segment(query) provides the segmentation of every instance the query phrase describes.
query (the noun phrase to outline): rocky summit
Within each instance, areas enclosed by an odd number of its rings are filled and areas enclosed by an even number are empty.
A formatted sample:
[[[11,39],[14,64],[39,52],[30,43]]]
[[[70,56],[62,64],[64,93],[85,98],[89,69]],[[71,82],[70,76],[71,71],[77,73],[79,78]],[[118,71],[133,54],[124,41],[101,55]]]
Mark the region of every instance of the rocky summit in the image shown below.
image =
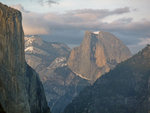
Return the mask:
[[[22,27],[22,19],[21,14],[19,11],[12,8],[6,6],[0,3],[0,112],[5,113],[50,113],[49,108],[46,101],[46,97],[45,96],[43,87],[38,75],[32,68],[25,63],[24,44],[24,35]]]
[[[116,68],[108,73],[104,75],[95,82],[93,86],[89,87],[88,87],[81,92],[78,97],[75,98],[69,106],[65,109],[64,113],[149,113],[150,111],[150,59],[150,46],[148,46],[145,48],[137,54],[132,57],[124,62],[123,62],[116,66]]]
[[[97,79],[103,74],[107,72],[111,69],[113,69],[116,65],[117,64],[131,57],[131,54],[128,48],[117,38],[112,34],[107,32],[99,31],[101,32],[92,32],[88,31],[85,33],[85,37],[83,41],[80,46],[75,48],[72,50],[67,63],[70,69],[75,73],[79,75],[80,75],[80,77],[87,79],[93,82]]]

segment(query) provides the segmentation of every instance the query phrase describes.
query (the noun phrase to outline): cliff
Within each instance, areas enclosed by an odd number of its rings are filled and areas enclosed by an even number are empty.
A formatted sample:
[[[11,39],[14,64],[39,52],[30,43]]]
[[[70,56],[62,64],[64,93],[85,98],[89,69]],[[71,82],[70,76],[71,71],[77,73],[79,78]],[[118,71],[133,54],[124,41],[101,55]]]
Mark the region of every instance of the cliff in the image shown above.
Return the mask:
[[[22,27],[22,19],[21,14],[19,11],[6,6],[0,3],[0,55],[0,103],[2,110],[8,113],[49,113],[49,108],[48,108],[43,88],[37,73],[25,63],[24,44],[24,35]]]
[[[149,113],[150,111],[150,99],[149,101],[150,95],[150,46],[145,47],[142,51],[135,55],[131,58],[117,65],[115,69],[104,75],[95,82],[93,86],[89,87],[88,87],[82,91],[81,92],[78,97],[75,98],[69,106],[65,109],[64,113]]]
[[[131,54],[128,48],[118,39],[112,34],[107,32],[99,31],[101,32],[91,32],[87,31],[85,34],[85,37],[82,43],[79,47],[77,47],[72,50],[68,60],[68,65],[71,70],[81,75],[81,76],[90,80],[93,82],[103,74],[107,72],[111,69],[113,69],[116,65],[117,64],[127,59],[131,56]]]

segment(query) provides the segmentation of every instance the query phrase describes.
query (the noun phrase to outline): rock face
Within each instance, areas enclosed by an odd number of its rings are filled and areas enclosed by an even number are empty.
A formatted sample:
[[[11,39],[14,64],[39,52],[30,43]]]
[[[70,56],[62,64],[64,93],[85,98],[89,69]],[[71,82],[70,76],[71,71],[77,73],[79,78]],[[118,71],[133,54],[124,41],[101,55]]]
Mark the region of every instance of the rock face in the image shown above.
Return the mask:
[[[64,113],[149,113],[150,111],[150,81],[150,46],[147,46],[147,47],[137,54],[131,58],[124,62],[116,66],[116,68],[108,73],[104,75],[94,83],[94,85],[90,87],[88,87],[81,92],[78,97],[76,97],[70,105],[65,109]]]
[[[25,63],[24,44],[24,35],[22,27],[22,20],[21,13],[18,11],[14,9],[8,7],[0,3],[0,55],[0,110],[7,113],[49,113],[49,108],[48,108],[42,85],[36,72]]]
[[[36,36],[31,36],[33,37],[26,37],[25,40],[25,54],[27,63],[39,73],[40,77],[42,80],[45,91],[46,96],[47,100],[52,112],[55,113],[59,113],[63,112],[64,109],[81,90],[85,87],[89,85],[89,81],[78,76],[67,67],[67,59],[69,55],[70,51],[70,49],[65,45],[60,43],[48,42],[44,41]]]
[[[120,63],[120,62],[125,60],[131,56],[131,54],[128,48],[118,39],[113,35],[107,32],[102,32],[104,31],[98,32],[91,32],[88,31],[85,33],[85,37],[82,43],[79,47],[74,48],[71,52],[70,56],[69,57],[68,63],[67,63],[69,67],[72,71],[81,75],[81,76],[90,80],[93,82],[103,74],[116,66],[116,64]]]

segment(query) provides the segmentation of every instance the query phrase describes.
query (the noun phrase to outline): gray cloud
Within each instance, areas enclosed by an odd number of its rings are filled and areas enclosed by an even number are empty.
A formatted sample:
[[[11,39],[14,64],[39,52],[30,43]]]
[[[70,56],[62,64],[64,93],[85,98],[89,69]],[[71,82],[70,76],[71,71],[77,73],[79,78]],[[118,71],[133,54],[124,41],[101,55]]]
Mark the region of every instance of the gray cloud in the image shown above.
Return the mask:
[[[107,9],[100,9],[96,10],[94,9],[90,9],[74,10],[70,11],[65,14],[64,13],[64,17],[67,17],[64,19],[68,22],[73,22],[71,21],[75,22],[78,21],[76,22],[91,21],[89,22],[95,21],[99,21],[99,20],[109,16],[116,15],[120,15],[125,13],[129,13],[130,11],[131,10],[127,7],[123,8],[119,8],[115,10],[111,11]]]
[[[137,39],[140,40],[135,44],[134,44],[127,46],[134,52],[132,53],[137,53],[139,49],[140,50],[142,48],[143,48],[148,44],[150,44],[150,37],[148,38],[141,38]]]
[[[22,10],[24,8],[20,8],[20,5],[16,5],[16,9],[17,8],[21,10],[23,14],[23,22],[25,33],[26,34],[49,34],[54,33],[61,30],[64,31],[73,31],[78,30],[76,31],[81,31],[85,29],[94,29],[99,28],[98,26],[102,24],[100,21],[102,18],[113,15],[118,14],[128,13],[129,12],[129,8],[123,8],[117,9],[113,11],[105,10],[92,10],[88,9],[80,10],[75,10],[67,12],[63,14],[53,13],[39,14],[41,13],[28,12],[24,10]],[[121,10],[121,12],[117,11],[120,10]]]
[[[140,49],[142,48],[145,43],[142,46],[138,43],[145,42],[143,40],[149,37],[150,37],[150,31],[149,33],[150,27],[150,21],[146,20],[143,20],[136,22],[131,18],[130,17],[122,18],[115,20],[112,22],[103,22],[102,19],[104,19],[109,16],[120,15],[128,13],[131,13],[130,8],[127,7],[123,8],[119,8],[112,11],[107,9],[97,10],[91,9],[73,10],[62,14],[56,13],[46,13],[44,14],[31,12],[27,11],[22,7],[19,4],[17,7],[21,9],[23,14],[23,21],[24,31],[26,35],[37,34],[42,35],[46,40],[53,41],[57,41],[66,43],[70,45],[79,45],[81,42],[84,36],[84,31],[88,30],[93,31],[97,31],[102,30],[110,32],[114,34],[119,38],[127,45],[132,49],[132,52],[136,52]]]
[[[39,4],[43,6],[46,5],[51,6],[53,4],[58,4],[58,1],[54,0],[38,0]]]
[[[28,13],[30,12],[24,9],[24,7],[20,4],[15,5],[9,6],[11,7],[21,11],[22,12]]]
[[[48,5],[54,4],[58,4],[58,2],[51,0],[50,0],[45,1],[49,4]]]

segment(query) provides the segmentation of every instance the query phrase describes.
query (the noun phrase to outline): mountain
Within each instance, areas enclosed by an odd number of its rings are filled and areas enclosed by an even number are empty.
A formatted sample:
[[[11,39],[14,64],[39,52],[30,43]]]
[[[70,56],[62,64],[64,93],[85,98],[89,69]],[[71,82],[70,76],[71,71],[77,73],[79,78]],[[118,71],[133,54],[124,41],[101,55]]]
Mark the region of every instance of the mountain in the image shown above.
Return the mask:
[[[0,3],[0,55],[0,112],[4,113],[50,113],[49,108],[46,101],[46,97],[45,96],[43,87],[38,75],[32,68],[25,63],[24,44],[24,35],[22,27],[22,19],[21,14],[19,11],[12,8],[6,6]]]
[[[26,37],[25,38],[25,54],[27,63],[38,72],[43,83],[47,100],[52,112],[54,113],[58,113],[63,112],[64,109],[81,90],[87,86],[90,85],[88,80],[82,78],[78,76],[67,67],[67,60],[70,53],[70,49],[65,44],[53,42],[47,42],[41,39],[40,37],[36,36],[30,36]]]
[[[47,68],[57,57],[68,57],[70,52],[70,48],[66,45],[61,43],[53,42],[47,42],[43,40],[38,36],[36,35],[32,35],[34,36],[26,36],[25,39],[25,57],[28,64],[39,73],[41,80],[44,81],[46,77],[44,77],[45,75],[46,74],[42,73],[43,69]]]
[[[78,97],[76,97],[70,105],[68,105],[64,112],[65,113],[149,113],[150,111],[150,59],[150,47],[148,44],[148,46],[138,53],[131,58],[117,65],[115,69],[104,75],[95,82],[93,86],[89,87],[88,87],[81,92]]]
[[[52,112],[54,113],[58,113],[63,112],[64,108],[71,102],[73,98],[77,96],[81,90],[87,86],[89,86],[91,82],[93,82],[102,74],[108,71],[116,66],[116,64],[130,57],[132,55],[131,54],[127,47],[119,40],[113,35],[109,33],[104,32],[94,33],[90,32],[86,32],[85,37],[80,47],[74,48],[70,54],[70,49],[64,44],[53,42],[49,42],[43,41],[40,37],[36,36],[25,37],[25,48],[26,60],[28,64],[38,72],[43,83],[47,100]],[[83,73],[83,71],[85,73],[85,77]]]
[[[128,48],[118,39],[112,34],[107,32],[99,31],[101,32],[92,32],[88,31],[85,33],[85,37],[83,41],[80,46],[75,48],[72,50],[67,63],[70,69],[75,73],[76,73],[84,78],[85,78],[93,82],[97,79],[103,74],[107,72],[111,69],[113,69],[116,65],[117,64],[127,59],[131,56],[131,54]]]

